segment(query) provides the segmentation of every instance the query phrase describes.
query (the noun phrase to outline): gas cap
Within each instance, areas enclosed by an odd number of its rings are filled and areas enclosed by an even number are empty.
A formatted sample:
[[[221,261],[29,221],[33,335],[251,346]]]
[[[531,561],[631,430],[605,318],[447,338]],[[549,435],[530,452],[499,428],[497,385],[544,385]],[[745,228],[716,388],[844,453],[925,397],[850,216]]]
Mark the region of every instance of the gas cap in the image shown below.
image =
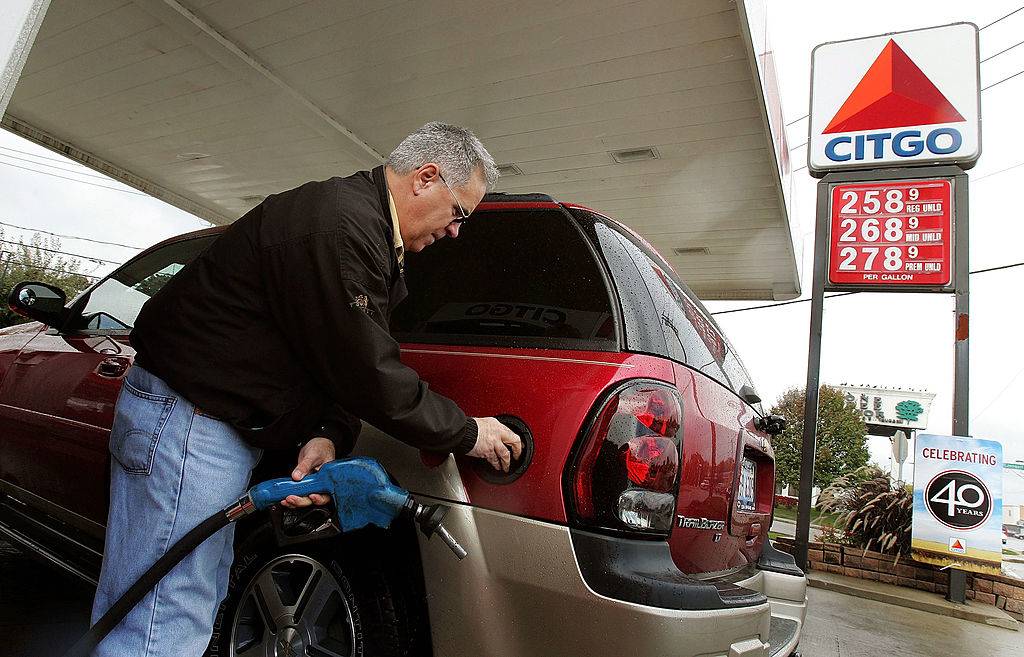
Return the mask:
[[[527,470],[532,459],[534,451],[534,442],[532,434],[524,421],[516,416],[508,415],[499,415],[495,418],[509,428],[520,437],[522,444],[522,451],[519,458],[512,457],[509,472],[506,473],[495,469],[484,459],[473,459],[472,470],[483,480],[493,484],[502,485],[514,482]]]

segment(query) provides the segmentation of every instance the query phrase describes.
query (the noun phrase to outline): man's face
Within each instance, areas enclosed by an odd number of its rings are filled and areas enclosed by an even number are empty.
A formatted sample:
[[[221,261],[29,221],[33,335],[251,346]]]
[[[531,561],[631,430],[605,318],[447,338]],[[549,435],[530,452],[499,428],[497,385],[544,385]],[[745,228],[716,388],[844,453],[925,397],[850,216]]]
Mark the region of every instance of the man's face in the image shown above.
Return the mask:
[[[415,172],[411,181],[411,195],[407,206],[399,212],[400,228],[405,249],[411,252],[418,252],[445,236],[454,238],[458,236],[460,224],[456,222],[462,215],[460,207],[468,214],[474,210],[486,192],[486,185],[479,171],[475,172],[468,182],[462,186],[449,188],[441,177],[443,173],[435,163],[426,163]]]

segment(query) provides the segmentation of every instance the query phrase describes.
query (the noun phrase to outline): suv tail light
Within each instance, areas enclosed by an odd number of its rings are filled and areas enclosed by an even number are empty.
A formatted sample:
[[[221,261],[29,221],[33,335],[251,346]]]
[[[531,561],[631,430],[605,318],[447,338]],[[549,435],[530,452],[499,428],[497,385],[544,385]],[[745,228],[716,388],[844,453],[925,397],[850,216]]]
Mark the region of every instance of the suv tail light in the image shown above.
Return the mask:
[[[568,471],[566,480],[573,518],[579,524],[587,527],[664,535],[670,531],[676,506],[680,470],[682,406],[678,393],[666,384],[644,381],[633,381],[611,394],[604,402],[581,442],[572,468]]]

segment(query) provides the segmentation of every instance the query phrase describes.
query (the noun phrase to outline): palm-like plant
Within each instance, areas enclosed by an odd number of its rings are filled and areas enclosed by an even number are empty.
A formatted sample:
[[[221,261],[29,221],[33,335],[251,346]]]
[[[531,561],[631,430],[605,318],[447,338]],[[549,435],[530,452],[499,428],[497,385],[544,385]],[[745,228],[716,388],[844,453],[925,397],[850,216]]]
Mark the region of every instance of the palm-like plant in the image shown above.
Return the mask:
[[[818,507],[825,511],[841,513],[836,525],[842,528],[851,543],[878,552],[909,557],[911,544],[912,508],[913,501],[912,494],[902,482],[893,482],[890,476],[873,465],[867,465],[837,479],[818,496]]]

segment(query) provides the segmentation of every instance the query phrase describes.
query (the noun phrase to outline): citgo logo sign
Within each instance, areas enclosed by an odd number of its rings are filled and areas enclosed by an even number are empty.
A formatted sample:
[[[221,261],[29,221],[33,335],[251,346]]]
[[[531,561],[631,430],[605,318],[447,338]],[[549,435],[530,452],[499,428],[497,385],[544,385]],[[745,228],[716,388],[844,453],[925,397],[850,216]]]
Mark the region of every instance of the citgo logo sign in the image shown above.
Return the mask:
[[[962,116],[895,42],[891,38],[868,71],[823,132],[830,134],[914,125],[930,125],[964,121]],[[963,142],[962,133],[956,128],[949,127],[932,130],[923,135],[921,130],[905,130],[895,133],[890,131],[832,137],[825,145],[825,155],[834,162],[883,159],[888,152],[902,158],[916,157],[926,150],[937,155],[946,155],[957,152]]]
[[[871,168],[921,163],[972,162],[980,155],[978,105],[976,28],[969,23],[822,45],[815,49],[808,165],[812,173],[848,168]]]

